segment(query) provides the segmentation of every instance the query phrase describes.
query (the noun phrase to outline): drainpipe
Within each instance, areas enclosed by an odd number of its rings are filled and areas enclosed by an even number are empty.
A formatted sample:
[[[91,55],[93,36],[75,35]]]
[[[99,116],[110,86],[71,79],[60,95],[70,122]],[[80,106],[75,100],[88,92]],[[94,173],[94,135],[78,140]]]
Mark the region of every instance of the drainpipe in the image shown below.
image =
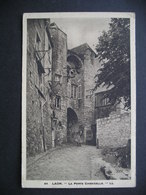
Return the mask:
[[[51,123],[52,137],[52,148],[56,147],[55,146],[55,131],[53,127],[53,117],[51,117]]]
[[[44,118],[43,112],[43,108],[46,102],[47,102],[46,99],[44,103],[42,102],[41,110],[42,109],[41,111],[42,115],[42,127],[43,125],[42,130],[43,140],[43,144],[44,152],[46,152],[45,138],[44,125],[43,116]]]

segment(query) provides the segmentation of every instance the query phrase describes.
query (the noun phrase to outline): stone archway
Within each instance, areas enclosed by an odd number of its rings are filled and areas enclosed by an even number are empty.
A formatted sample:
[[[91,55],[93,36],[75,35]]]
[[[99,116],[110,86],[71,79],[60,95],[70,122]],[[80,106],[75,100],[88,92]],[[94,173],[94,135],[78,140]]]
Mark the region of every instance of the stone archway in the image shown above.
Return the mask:
[[[67,142],[71,143],[75,141],[76,133],[80,131],[79,130],[78,118],[76,113],[72,108],[68,108],[67,111]]]

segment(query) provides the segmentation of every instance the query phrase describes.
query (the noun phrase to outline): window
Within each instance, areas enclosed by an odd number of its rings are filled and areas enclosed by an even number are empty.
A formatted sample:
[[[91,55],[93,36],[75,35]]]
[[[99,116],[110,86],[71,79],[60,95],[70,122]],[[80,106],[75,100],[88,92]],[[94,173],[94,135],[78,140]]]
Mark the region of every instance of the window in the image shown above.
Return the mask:
[[[82,94],[81,85],[79,85],[78,90],[78,99],[82,99]]]
[[[61,75],[57,74],[55,74],[55,81],[60,83],[61,81]]]
[[[106,93],[98,93],[100,94],[96,94],[95,99],[95,107],[99,107],[109,105],[109,98],[104,98],[104,94]]]
[[[82,102],[82,100],[80,99],[78,99],[78,108],[81,108]]]
[[[72,84],[68,83],[68,96],[70,99],[71,95],[71,85]]]
[[[60,96],[56,96],[55,101],[55,107],[61,109],[61,97]]]
[[[71,87],[71,98],[76,98],[77,88],[77,86],[72,84]]]
[[[97,118],[101,118],[108,117],[113,108],[112,107],[110,103],[108,98],[104,98],[105,92],[100,93],[96,94],[95,99],[95,117]]]
[[[73,85],[71,85],[71,98],[73,98]]]

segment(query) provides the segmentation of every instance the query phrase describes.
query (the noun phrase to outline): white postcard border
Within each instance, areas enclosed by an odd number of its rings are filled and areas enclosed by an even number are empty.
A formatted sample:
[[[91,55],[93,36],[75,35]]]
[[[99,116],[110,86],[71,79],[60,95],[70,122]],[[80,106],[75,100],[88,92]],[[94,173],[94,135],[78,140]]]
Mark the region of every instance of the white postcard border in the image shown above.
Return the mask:
[[[62,12],[57,12],[55,13],[25,13],[23,16],[23,38],[22,49],[23,53],[22,64],[22,164],[22,172],[21,179],[22,187],[27,188],[113,188],[122,187],[120,188],[135,187],[136,185],[136,58],[135,49],[136,51],[135,44],[135,13],[123,12],[114,12],[116,13],[110,12],[72,12],[68,13]],[[26,77],[27,63],[27,19],[52,18],[76,18],[80,17],[87,18],[115,18],[113,17],[120,18],[130,18],[130,37],[131,71],[131,131],[131,180],[85,180],[79,181],[81,180],[71,181],[73,180],[65,181],[58,181],[32,180],[26,180],[26,85],[27,81]]]

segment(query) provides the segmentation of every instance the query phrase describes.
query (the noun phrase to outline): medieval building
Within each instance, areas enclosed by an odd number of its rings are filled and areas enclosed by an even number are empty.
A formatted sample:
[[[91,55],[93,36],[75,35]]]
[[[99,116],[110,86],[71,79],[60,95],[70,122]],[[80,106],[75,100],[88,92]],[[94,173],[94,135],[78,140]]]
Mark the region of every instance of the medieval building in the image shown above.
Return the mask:
[[[50,108],[51,98],[48,92],[50,87],[49,82],[51,83],[52,79],[52,49],[53,45],[52,43],[48,26],[49,26],[50,20],[27,20],[27,30],[28,34],[27,45],[27,114],[27,155],[33,155],[42,151],[44,151],[50,147],[51,147],[51,130],[50,132],[51,126],[51,115],[52,113]]]
[[[96,94],[93,90],[95,84],[94,77],[97,71],[100,67],[100,63],[96,57],[96,54],[87,43],[81,45],[72,49],[68,50],[67,43],[67,35],[55,23],[51,23],[49,19],[32,20],[32,19],[27,22],[28,41],[27,39],[27,155],[34,155],[55,146],[65,143],[74,143],[78,135],[82,143],[103,146],[108,142],[108,138],[106,137],[109,132],[105,130],[106,134],[105,136],[101,130],[105,128],[101,125],[105,123],[102,120],[106,119],[108,130],[110,121],[109,117],[111,112],[111,108],[106,99],[104,101],[101,97],[103,92],[105,93],[106,89],[97,89]],[[127,132],[129,121],[127,121],[127,128],[123,131]],[[112,112],[116,112],[116,108],[112,108]],[[125,133],[126,139],[130,135]],[[120,121],[119,118],[114,121]],[[112,121],[112,126],[114,126],[114,122]],[[120,120],[128,120],[124,118]],[[119,117],[121,116],[119,112]]]

